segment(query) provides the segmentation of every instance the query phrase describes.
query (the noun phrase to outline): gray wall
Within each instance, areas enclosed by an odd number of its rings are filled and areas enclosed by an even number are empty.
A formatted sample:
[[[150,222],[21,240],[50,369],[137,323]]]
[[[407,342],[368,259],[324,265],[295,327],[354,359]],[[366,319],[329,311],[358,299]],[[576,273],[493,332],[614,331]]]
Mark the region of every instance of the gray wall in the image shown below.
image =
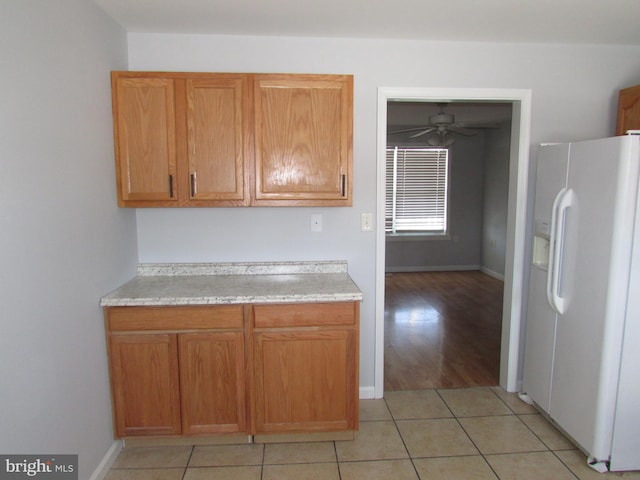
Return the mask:
[[[484,133],[469,137],[459,136],[450,149],[449,207],[449,238],[411,240],[407,237],[387,237],[386,248],[386,271],[393,272],[406,271],[454,270],[479,269],[481,260],[485,147],[486,142]]]
[[[79,454],[79,479],[88,479],[114,443],[102,312],[98,305],[100,297],[134,274],[137,261],[135,212],[116,209],[109,74],[110,69],[127,67],[126,33],[91,3],[84,0],[5,0],[0,3],[0,55],[3,67],[0,77],[0,320],[0,451],[4,454]]]
[[[386,271],[391,272],[458,270],[480,269],[497,278],[504,279],[506,239],[511,124],[507,122],[501,125],[499,129],[487,129],[472,137],[458,137],[451,149],[450,202],[450,239],[418,240],[387,238],[386,247]]]
[[[504,278],[506,242],[509,172],[510,139],[511,123],[505,123],[497,130],[487,130],[486,135],[485,164],[483,208],[482,244],[482,258],[481,263],[483,271],[499,278]]]

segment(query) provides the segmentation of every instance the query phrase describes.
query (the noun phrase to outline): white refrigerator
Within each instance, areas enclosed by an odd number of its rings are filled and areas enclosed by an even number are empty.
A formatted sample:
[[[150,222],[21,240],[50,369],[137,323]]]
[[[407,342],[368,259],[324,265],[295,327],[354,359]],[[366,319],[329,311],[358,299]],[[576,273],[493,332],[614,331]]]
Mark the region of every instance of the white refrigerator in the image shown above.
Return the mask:
[[[575,143],[542,145],[539,149],[535,196],[533,250],[528,299],[523,377],[523,393],[531,399],[587,454],[590,465],[597,470],[640,470],[640,204],[639,199],[640,135],[623,136]]]

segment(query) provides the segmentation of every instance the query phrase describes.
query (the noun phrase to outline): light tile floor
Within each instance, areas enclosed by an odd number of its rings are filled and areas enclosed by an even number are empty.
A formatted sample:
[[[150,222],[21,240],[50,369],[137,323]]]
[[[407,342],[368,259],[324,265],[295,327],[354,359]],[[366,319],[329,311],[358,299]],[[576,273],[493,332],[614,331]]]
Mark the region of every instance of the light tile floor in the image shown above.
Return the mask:
[[[497,480],[605,480],[609,478],[640,479],[640,472],[611,473],[599,474],[587,466],[585,456],[530,406],[497,387],[387,392],[384,400],[361,400],[360,405],[360,428],[354,441],[337,441],[288,444],[199,446],[187,447],[140,447],[123,449],[105,480],[358,480]]]

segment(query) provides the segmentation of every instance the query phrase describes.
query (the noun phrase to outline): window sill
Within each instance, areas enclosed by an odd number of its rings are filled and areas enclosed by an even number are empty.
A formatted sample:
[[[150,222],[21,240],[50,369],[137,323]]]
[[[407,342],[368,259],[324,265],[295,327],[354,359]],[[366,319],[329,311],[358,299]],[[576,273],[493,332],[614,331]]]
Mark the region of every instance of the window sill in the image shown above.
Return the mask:
[[[427,241],[446,240],[450,240],[451,238],[450,234],[436,233],[432,233],[432,234],[420,232],[418,233],[407,233],[385,234],[386,241],[390,242],[403,241]]]

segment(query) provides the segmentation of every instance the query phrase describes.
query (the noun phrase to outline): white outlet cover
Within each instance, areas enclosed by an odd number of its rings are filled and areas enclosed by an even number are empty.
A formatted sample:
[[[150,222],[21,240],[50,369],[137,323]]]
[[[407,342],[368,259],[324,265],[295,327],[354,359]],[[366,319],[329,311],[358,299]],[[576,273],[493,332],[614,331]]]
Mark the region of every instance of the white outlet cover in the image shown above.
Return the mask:
[[[314,232],[321,232],[322,230],[322,214],[312,214],[311,217],[311,231]]]
[[[369,213],[362,213],[361,216],[361,231],[365,232],[374,230],[373,229],[373,214]]]

